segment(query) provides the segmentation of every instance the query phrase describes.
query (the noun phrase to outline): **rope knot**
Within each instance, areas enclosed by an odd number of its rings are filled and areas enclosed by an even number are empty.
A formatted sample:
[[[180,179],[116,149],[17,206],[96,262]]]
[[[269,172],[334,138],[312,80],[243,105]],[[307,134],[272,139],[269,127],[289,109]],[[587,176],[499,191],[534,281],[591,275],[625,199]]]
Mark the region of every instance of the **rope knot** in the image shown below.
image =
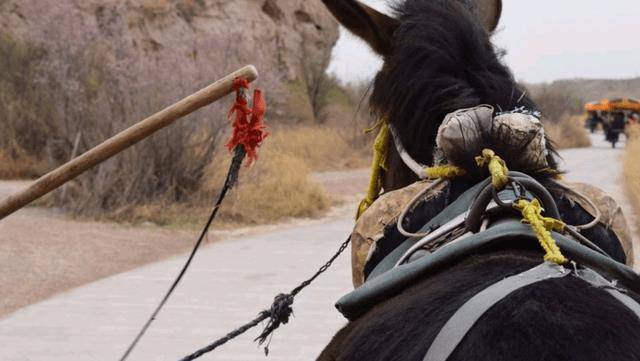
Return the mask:
[[[484,149],[481,155],[475,158],[476,162],[479,167],[483,167],[487,166],[492,178],[492,184],[497,190],[501,190],[505,188],[509,181],[508,175],[509,171],[505,161],[497,155],[496,155],[494,151],[490,149]]]
[[[292,305],[294,301],[294,296],[290,294],[278,294],[275,298],[269,310],[262,311],[261,315],[269,318],[267,324],[260,335],[255,340],[261,345],[266,342],[268,337],[278,328],[283,324],[288,324],[290,317],[293,313]],[[268,355],[269,350],[267,345],[265,348],[265,354]]]
[[[560,232],[564,231],[566,224],[559,220],[552,218],[542,216],[542,206],[536,198],[532,201],[521,199],[514,204],[514,207],[521,212],[523,217],[522,222],[530,225],[532,229],[546,253],[544,259],[557,264],[564,264],[568,262],[552,237],[550,231],[556,231]]]

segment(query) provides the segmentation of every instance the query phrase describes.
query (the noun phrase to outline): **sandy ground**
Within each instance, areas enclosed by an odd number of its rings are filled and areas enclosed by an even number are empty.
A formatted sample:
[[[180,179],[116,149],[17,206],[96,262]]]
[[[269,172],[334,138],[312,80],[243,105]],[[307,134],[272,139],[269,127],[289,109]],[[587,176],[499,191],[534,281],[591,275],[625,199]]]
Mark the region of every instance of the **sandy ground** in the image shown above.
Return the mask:
[[[348,203],[325,219],[303,221],[236,232],[233,239],[210,244],[199,254],[185,280],[130,360],[174,360],[245,322],[270,304],[273,295],[290,289],[311,273],[331,255],[352,227],[352,208]],[[115,225],[71,221],[42,210],[27,209],[11,219],[0,221],[0,265],[12,267],[0,273],[0,291],[13,301],[13,309],[35,300],[106,275],[121,272],[138,264],[166,257],[191,245],[193,234],[149,228],[128,228]],[[184,261],[182,255],[93,282],[8,314],[0,321],[1,359],[9,361],[44,360],[116,360],[157,302]],[[350,289],[349,257],[342,257],[332,269],[296,300],[293,323],[276,333],[271,346],[271,358],[278,360],[312,360],[344,321],[332,306],[335,300]],[[620,174],[622,149],[613,150],[596,135],[593,148],[562,151],[569,179],[588,182],[602,187],[618,199],[630,218],[632,226],[637,224],[625,199]],[[253,331],[203,360],[262,360],[265,355],[251,342],[257,333]],[[366,183],[366,171],[315,175],[318,181],[339,186],[337,192],[346,196]]]
[[[72,220],[45,209],[28,208],[0,221],[0,304],[0,317],[27,305],[44,299],[56,293],[70,289],[101,278],[138,267],[143,264],[154,262],[187,250],[193,243],[194,233],[161,229],[154,227],[128,227],[115,224],[92,222],[84,222]],[[8,189],[2,181],[2,190]]]

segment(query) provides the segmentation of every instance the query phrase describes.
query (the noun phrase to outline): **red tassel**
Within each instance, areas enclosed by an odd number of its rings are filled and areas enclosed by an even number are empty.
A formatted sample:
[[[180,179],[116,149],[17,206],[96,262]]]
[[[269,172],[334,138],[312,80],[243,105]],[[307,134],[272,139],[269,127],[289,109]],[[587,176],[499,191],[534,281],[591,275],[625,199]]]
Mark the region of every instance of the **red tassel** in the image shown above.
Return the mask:
[[[269,134],[264,123],[264,115],[266,111],[266,103],[262,91],[258,90],[254,90],[253,105],[253,109],[249,108],[248,103],[243,92],[249,88],[249,83],[246,79],[240,78],[236,78],[233,84],[233,88],[236,92],[236,99],[234,104],[229,111],[228,116],[230,119],[235,112],[235,119],[233,122],[233,133],[226,145],[229,150],[233,150],[236,146],[241,145],[244,147],[248,159],[247,166],[251,165],[257,158],[257,150],[261,145],[263,141]]]

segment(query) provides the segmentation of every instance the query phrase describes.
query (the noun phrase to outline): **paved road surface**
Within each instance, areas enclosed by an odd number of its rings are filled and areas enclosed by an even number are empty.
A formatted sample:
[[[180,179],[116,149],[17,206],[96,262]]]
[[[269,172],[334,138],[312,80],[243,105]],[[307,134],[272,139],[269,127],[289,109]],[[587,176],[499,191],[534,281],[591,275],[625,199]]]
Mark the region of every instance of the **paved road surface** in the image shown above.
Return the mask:
[[[351,219],[244,239],[217,243],[200,253],[185,280],[130,360],[176,360],[187,352],[201,346],[254,317],[257,312],[270,304],[274,295],[294,287],[333,253],[352,226]],[[157,302],[182,264],[183,256],[96,282],[18,311],[0,322],[0,359],[6,361],[47,360],[116,360]],[[309,360],[314,356],[344,322],[331,307],[336,298],[350,289],[349,257],[341,257],[333,269],[296,300],[295,317],[290,325],[278,331],[271,344],[271,360]],[[251,342],[257,331],[250,331],[248,335],[224,347],[221,352],[203,360],[263,360],[263,352]]]
[[[330,256],[352,226],[350,218],[322,224],[314,224],[269,234],[213,244],[200,253],[184,282],[130,360],[173,360],[219,336],[243,322],[270,303],[273,295],[291,288]],[[182,256],[96,282],[23,309],[0,321],[0,359],[8,361],[45,360],[116,360],[167,287],[183,261]],[[312,360],[344,321],[332,307],[333,301],[350,289],[349,258],[343,256],[333,268],[311,288],[303,292],[297,300],[293,322],[277,332],[271,344],[271,360]],[[563,151],[570,179],[591,182],[604,188],[618,198],[623,199],[621,183],[619,179],[621,150],[612,150],[598,138],[594,137],[595,148]],[[250,342],[257,332],[251,331],[247,335],[222,348],[218,353],[202,358],[206,360],[263,360],[262,351]]]
[[[634,235],[638,235],[638,227],[637,216],[634,212],[629,200],[625,195],[624,184],[622,170],[622,159],[625,143],[624,139],[617,145],[618,149],[612,149],[610,143],[604,142],[604,135],[599,133],[591,136],[592,144],[592,148],[583,148],[566,150],[561,152],[564,161],[563,168],[568,171],[566,179],[570,180],[593,184],[603,189],[617,200],[622,208],[632,229]],[[635,262],[636,268],[640,267],[640,248],[636,247],[635,256]]]

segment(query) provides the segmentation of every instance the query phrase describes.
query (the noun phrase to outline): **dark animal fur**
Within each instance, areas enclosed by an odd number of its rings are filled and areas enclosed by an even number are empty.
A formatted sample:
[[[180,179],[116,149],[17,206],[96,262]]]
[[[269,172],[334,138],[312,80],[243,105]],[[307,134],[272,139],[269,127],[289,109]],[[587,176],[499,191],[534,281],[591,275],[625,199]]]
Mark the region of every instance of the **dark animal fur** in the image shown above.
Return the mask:
[[[532,361],[537,360],[578,360],[583,361],[640,360],[640,321],[637,316],[603,290],[597,289],[576,278],[571,277],[560,280],[546,281],[515,292],[497,304],[479,320],[449,360],[489,360],[493,361],[512,360]],[[486,254],[478,255],[429,277],[398,295],[378,305],[340,331],[319,357],[320,361],[337,360],[422,360],[429,346],[445,322],[464,302],[483,289],[501,279],[533,267],[541,262],[542,254],[537,244],[513,239],[514,249],[487,250]],[[416,229],[438,213],[470,186],[466,180],[455,181],[438,197],[408,215],[408,229]],[[586,232],[586,236],[621,263],[626,261],[624,252],[611,231],[600,225]],[[556,201],[563,217],[569,224],[585,224],[592,220],[591,216],[578,205],[568,201],[556,190]],[[380,244],[369,263],[375,264],[405,239],[393,225],[385,230],[384,244]],[[634,293],[633,298],[640,300]]]
[[[394,45],[391,54],[386,57],[384,68],[376,77],[371,100],[372,109],[382,115],[386,115],[399,131],[402,142],[413,157],[424,164],[432,164],[432,155],[437,129],[446,115],[454,111],[487,103],[497,109],[508,110],[523,106],[529,109],[536,109],[533,103],[516,83],[510,71],[502,62],[490,40],[488,34],[462,2],[448,0],[408,0],[397,5],[395,9],[400,23],[394,34]],[[393,152],[390,161],[390,169],[385,180],[385,190],[391,190],[403,187],[417,180]],[[509,164],[512,154],[501,154]],[[550,156],[552,168],[557,164]]]
[[[590,286],[578,279],[571,277],[559,280],[545,281],[515,292],[491,308],[468,333],[462,343],[448,360],[453,361],[485,360],[490,361],[539,361],[543,360],[610,361],[631,361],[640,359],[640,322],[634,314],[604,291]],[[378,305],[366,314],[340,331],[318,359],[322,361],[336,360],[392,360],[419,361],[423,359],[430,344],[449,317],[467,300],[481,290],[505,277],[524,271],[540,262],[540,253],[515,252],[511,251],[477,256],[423,280],[401,294]]]
[[[396,16],[399,20],[393,36],[392,49],[385,56],[385,65],[376,78],[371,100],[372,109],[395,125],[408,152],[423,164],[431,164],[436,131],[447,113],[460,109],[488,103],[498,109],[509,110],[520,106],[535,109],[533,102],[524,95],[490,41],[489,36],[471,12],[466,2],[457,0],[405,0],[395,6]],[[602,290],[590,286],[576,278],[568,277],[560,280],[545,281],[515,292],[495,306],[476,324],[449,360],[536,361],[540,360],[623,361],[640,360],[640,320],[619,302]],[[385,301],[340,331],[319,357],[321,361],[336,360],[422,360],[430,344],[448,318],[468,299],[492,283],[535,266],[542,260],[539,251],[510,249],[472,257],[427,278],[400,294]],[[390,167],[384,182],[386,190],[398,189],[417,180],[394,152],[390,156]],[[599,226],[587,235],[616,259],[624,262],[624,253],[611,232]],[[571,223],[586,223],[591,218],[585,211],[556,195],[564,218]],[[465,180],[453,185],[449,201],[437,203],[436,209],[442,207],[466,189]],[[334,13],[340,10],[336,3],[343,1],[358,12],[351,0],[323,0]],[[501,154],[508,162],[512,154]],[[549,161],[555,169],[556,164],[551,155]],[[430,218],[438,209],[427,211]]]

